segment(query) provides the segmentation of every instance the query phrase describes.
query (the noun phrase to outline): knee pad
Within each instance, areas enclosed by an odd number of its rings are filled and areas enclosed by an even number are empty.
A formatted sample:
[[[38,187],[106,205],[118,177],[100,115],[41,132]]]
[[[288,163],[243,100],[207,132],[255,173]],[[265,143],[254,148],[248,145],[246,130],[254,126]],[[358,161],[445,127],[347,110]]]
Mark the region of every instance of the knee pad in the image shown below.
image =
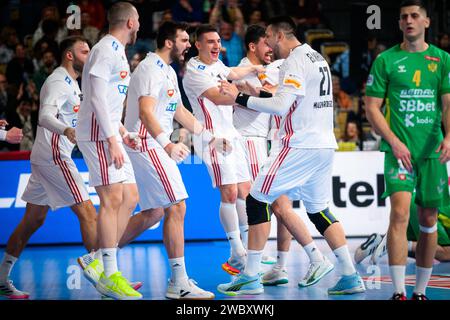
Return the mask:
[[[249,194],[246,199],[246,208],[248,220],[248,225],[254,225],[272,221],[271,220],[271,216],[272,212],[269,204],[259,201],[254,198]]]
[[[419,226],[420,231],[423,233],[431,234],[432,233],[436,232],[438,228],[437,227],[437,222],[435,225],[431,227],[427,227],[420,225]]]
[[[316,213],[307,213],[310,220],[315,226],[318,231],[319,231],[321,235],[324,235],[324,233],[329,226],[338,221],[334,216],[329,210],[328,208]]]

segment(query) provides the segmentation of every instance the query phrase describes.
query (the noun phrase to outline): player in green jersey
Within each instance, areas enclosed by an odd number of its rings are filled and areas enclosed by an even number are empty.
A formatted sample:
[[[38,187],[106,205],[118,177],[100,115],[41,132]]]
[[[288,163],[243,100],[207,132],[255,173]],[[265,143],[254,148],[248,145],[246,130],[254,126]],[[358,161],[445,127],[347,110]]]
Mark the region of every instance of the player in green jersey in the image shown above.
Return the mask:
[[[390,196],[391,206],[390,222],[387,235],[387,243],[390,271],[394,287],[393,300],[406,300],[405,271],[407,255],[407,240],[406,236],[412,192],[415,190],[420,232],[416,254],[416,284],[412,298],[416,300],[426,300],[425,291],[432,272],[432,267],[437,245],[437,208],[450,204],[446,163],[450,158],[450,62],[449,55],[436,47],[425,42],[425,30],[430,26],[430,20],[421,1],[403,1],[400,7],[399,25],[403,35],[403,42],[380,54],[374,62],[367,83],[365,106],[368,119],[374,128],[383,138],[380,150],[385,152],[385,169],[386,192],[384,196]],[[441,119],[444,123],[446,134],[444,139],[441,130]],[[382,108],[385,103],[385,110],[383,115]]]

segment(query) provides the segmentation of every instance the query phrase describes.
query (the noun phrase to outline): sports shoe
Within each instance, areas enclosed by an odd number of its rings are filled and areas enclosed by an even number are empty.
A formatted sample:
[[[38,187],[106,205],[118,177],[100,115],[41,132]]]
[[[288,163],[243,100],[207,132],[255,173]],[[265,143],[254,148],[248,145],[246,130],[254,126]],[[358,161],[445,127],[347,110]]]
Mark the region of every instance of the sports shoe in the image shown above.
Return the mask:
[[[260,281],[260,274],[251,277],[242,273],[235,278],[232,282],[218,285],[217,290],[222,293],[230,296],[247,295],[253,295],[260,294],[264,292],[263,286]]]
[[[324,258],[321,262],[318,262],[310,263],[309,268],[305,276],[304,277],[298,284],[299,287],[305,287],[313,285],[322,279],[323,277],[334,269],[334,266],[325,255]]]
[[[420,293],[416,293],[414,292],[411,298],[411,300],[429,300],[424,294]]]
[[[373,253],[377,247],[381,242],[383,238],[380,234],[374,233],[367,238],[367,240],[356,249],[354,256],[355,263],[359,264],[360,263],[367,257],[373,254]]]
[[[392,300],[407,300],[407,298],[405,294],[403,293],[399,293],[397,292],[393,294],[393,296],[389,299]]]
[[[134,300],[141,299],[142,295],[131,287],[128,281],[122,276],[121,272],[117,272],[109,276],[108,278],[102,273],[100,278],[96,285],[96,289],[102,294],[109,297],[119,300]]]
[[[13,284],[13,281],[12,281],[8,279],[6,283],[0,283],[0,296],[4,296],[10,299],[28,299],[29,297],[29,293],[27,292],[21,291],[16,288]]]
[[[78,263],[83,270],[83,273],[86,279],[94,285],[95,287],[100,277],[104,270],[103,265],[101,261],[92,257],[91,254],[88,253],[77,259]],[[135,290],[139,290],[143,284],[140,280],[135,282],[129,282],[129,285]],[[124,279],[129,281],[126,278]]]
[[[238,274],[244,269],[246,261],[245,256],[239,257],[235,257],[231,256],[226,262],[222,264],[222,269],[229,274],[234,276]]]
[[[276,263],[277,261],[277,259],[273,257],[267,255],[263,255],[261,261],[262,264],[272,265]]]
[[[355,274],[349,275],[343,275],[339,280],[334,287],[328,289],[328,295],[337,295],[352,294],[365,292],[365,288],[363,280],[357,272],[353,273]]]
[[[288,277],[287,270],[277,265],[262,275],[261,283],[266,286],[274,286],[288,283]]]
[[[385,255],[387,254],[387,237],[388,236],[384,235],[381,242],[378,245],[372,255],[370,260],[373,265],[377,264],[380,259]]]
[[[166,298],[170,299],[189,300],[207,300],[214,299],[215,297],[214,293],[204,290],[198,287],[196,282],[192,279],[189,279],[178,284],[173,283],[169,278],[168,286],[166,293]]]

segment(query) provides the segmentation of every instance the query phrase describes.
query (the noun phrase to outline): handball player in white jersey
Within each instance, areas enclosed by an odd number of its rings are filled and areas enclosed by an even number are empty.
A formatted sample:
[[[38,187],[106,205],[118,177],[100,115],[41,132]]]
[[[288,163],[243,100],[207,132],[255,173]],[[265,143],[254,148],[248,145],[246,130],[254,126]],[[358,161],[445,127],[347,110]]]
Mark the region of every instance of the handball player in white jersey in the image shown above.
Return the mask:
[[[280,126],[280,148],[270,155],[269,159],[261,169],[246,202],[249,227],[248,259],[245,269],[233,282],[219,285],[218,290],[223,293],[231,295],[250,294],[259,294],[264,291],[259,274],[261,254],[270,232],[270,214],[267,207],[280,196],[285,194],[292,200],[302,200],[311,221],[327,241],[337,258],[341,276],[336,285],[328,289],[328,294],[350,294],[364,292],[365,288],[363,281],[355,269],[349,253],[343,228],[328,208],[331,191],[331,176],[334,152],[337,146],[333,130],[333,110],[331,77],[329,67],[324,58],[307,44],[300,44],[295,35],[296,26],[290,17],[278,17],[271,20],[266,30],[266,42],[273,51],[274,59],[286,58],[280,69],[279,85],[274,96],[259,90],[259,97],[253,97],[239,92],[235,85],[223,81],[221,88],[222,92],[235,98],[235,102],[254,110],[283,116]],[[289,229],[291,225],[285,224]]]

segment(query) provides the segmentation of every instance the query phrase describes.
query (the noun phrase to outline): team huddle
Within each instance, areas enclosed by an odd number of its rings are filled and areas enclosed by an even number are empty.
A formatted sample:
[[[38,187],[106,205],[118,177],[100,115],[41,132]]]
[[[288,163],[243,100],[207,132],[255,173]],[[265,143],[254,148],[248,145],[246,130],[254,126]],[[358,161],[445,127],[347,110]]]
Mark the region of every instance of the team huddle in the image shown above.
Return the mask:
[[[319,250],[302,220],[292,209],[292,200],[302,200],[310,220],[324,237],[337,258],[339,281],[327,291],[329,295],[362,293],[366,290],[362,279],[354,267],[342,226],[329,209],[333,157],[337,146],[333,130],[333,99],[330,69],[326,60],[308,45],[300,43],[295,36],[296,25],[287,17],[272,18],[266,29],[256,25],[248,27],[245,38],[247,55],[237,67],[229,68],[219,60],[220,36],[212,25],[200,25],[194,34],[199,55],[187,61],[183,86],[193,110],[193,115],[183,105],[177,77],[171,63],[183,63],[185,54],[191,46],[186,24],[171,22],[162,23],[157,36],[157,50],[149,53],[131,75],[124,46],[134,44],[139,27],[139,15],[131,4],[119,1],[108,10],[109,33],[91,49],[82,37],[70,37],[61,42],[62,64],[46,80],[41,90],[38,133],[31,155],[32,174],[23,196],[27,204],[24,217],[9,239],[0,270],[0,294],[15,299],[29,298],[29,293],[17,289],[9,278],[12,269],[28,240],[44,221],[49,208],[70,207],[78,217],[86,254],[77,259],[85,276],[103,296],[123,300],[141,299],[141,282],[130,281],[118,270],[117,251],[164,217],[163,238],[171,271],[166,293],[168,299],[214,299],[214,293],[202,289],[188,276],[184,256],[184,221],[188,194],[177,164],[189,155],[190,149],[181,142],[171,142],[174,120],[192,134],[195,153],[206,166],[214,188],[220,191],[219,217],[230,246],[230,256],[222,265],[223,271],[236,276],[231,283],[218,284],[217,291],[227,295],[262,294],[265,286],[288,283],[286,261],[292,236],[302,245],[310,261],[309,269],[298,284],[301,288],[316,284],[336,267]],[[273,268],[262,274],[259,265],[268,258],[262,254],[269,235],[272,212],[278,220],[277,260]],[[100,199],[98,214],[70,155],[77,143],[89,170],[89,186],[95,187]],[[403,160],[408,172],[411,165],[404,154],[386,153]],[[382,83],[376,82],[374,97],[384,93]],[[420,224],[421,232],[432,233],[434,229]],[[416,297],[424,297],[425,288],[415,291]],[[130,217],[138,202],[141,212]],[[416,196],[423,200],[425,190]],[[81,76],[81,91],[76,81]],[[394,157],[391,166],[399,165]],[[448,174],[440,169],[440,177]],[[393,187],[392,192],[405,190]],[[394,297],[404,293],[397,290]],[[445,146],[441,153],[450,151]]]

